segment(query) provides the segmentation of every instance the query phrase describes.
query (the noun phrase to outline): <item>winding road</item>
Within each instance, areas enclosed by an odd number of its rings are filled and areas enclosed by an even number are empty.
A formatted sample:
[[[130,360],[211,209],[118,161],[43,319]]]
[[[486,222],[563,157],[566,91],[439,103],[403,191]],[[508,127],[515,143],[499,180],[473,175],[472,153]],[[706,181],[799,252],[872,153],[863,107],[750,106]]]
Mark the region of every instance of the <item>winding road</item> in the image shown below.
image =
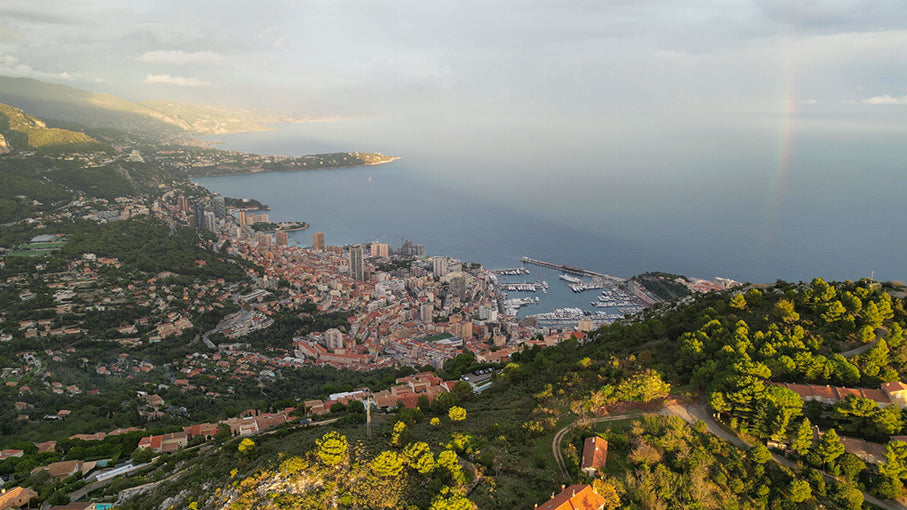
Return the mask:
[[[666,402],[663,408],[656,412],[650,412],[614,415],[587,419],[580,419],[563,427],[557,432],[552,440],[552,452],[562,479],[571,479],[562,455],[561,444],[566,433],[574,427],[595,423],[618,421],[650,415],[659,415],[664,416],[673,415],[679,417],[691,425],[700,420],[706,424],[710,433],[727,441],[744,450],[749,450],[752,446],[718,424],[703,406],[683,404],[674,402]],[[863,491],[864,501],[885,510],[907,510],[906,506],[895,500],[882,500]],[[791,469],[795,468],[794,463],[788,459],[772,452],[772,460]],[[820,471],[827,480],[839,481],[833,475]]]

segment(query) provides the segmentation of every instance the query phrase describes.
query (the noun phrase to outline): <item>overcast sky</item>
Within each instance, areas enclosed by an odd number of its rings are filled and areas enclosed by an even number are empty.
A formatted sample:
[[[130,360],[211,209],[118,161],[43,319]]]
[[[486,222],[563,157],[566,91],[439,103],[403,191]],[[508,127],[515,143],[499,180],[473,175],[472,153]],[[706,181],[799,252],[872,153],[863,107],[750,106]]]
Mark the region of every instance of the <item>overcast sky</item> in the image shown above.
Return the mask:
[[[454,0],[302,0],[296,1],[92,0],[3,0],[0,4],[0,75],[30,77],[118,95],[134,100],[162,99],[253,107],[279,107],[320,114],[394,115],[406,111],[606,113],[624,109],[694,112],[725,111],[780,112],[806,108],[842,110],[851,107],[907,108],[907,2],[900,0]]]

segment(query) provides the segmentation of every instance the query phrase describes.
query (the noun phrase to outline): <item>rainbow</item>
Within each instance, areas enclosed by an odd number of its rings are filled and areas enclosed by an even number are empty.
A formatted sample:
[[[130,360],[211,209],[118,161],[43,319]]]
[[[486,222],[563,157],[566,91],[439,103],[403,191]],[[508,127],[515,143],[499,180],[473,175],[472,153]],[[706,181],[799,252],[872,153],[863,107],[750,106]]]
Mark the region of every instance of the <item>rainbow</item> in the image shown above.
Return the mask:
[[[770,190],[767,207],[767,213],[764,217],[763,232],[763,242],[774,237],[776,227],[779,220],[779,215],[789,185],[791,174],[791,163],[795,145],[794,140],[795,124],[799,108],[792,75],[796,69],[789,53],[784,71],[786,87],[781,113],[781,121],[774,172],[771,177]]]

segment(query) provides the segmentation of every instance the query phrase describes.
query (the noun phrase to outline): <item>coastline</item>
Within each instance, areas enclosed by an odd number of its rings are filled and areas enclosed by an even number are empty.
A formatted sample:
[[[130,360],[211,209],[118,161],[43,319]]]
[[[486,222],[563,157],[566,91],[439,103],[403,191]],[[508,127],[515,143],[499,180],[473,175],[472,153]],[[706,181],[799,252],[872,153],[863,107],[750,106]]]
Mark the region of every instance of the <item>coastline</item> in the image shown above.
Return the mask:
[[[364,162],[360,164],[353,165],[313,168],[265,168],[261,165],[241,168],[237,167],[219,167],[217,169],[228,170],[224,172],[205,174],[190,174],[188,178],[212,177],[232,175],[247,175],[272,172],[295,172],[321,170],[333,170],[383,165],[401,159],[400,157],[394,156],[386,156],[386,160],[371,162]]]

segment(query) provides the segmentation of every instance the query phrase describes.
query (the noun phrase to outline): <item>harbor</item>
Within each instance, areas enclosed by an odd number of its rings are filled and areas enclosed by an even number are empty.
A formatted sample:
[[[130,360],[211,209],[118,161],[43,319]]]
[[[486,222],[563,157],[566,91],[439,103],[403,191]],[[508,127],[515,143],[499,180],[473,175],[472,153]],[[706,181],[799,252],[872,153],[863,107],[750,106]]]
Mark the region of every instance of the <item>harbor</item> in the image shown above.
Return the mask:
[[[525,256],[520,259],[525,264],[530,264],[551,269],[562,271],[565,273],[593,278],[599,278],[617,283],[621,283],[627,280],[626,279],[605,274],[565,265],[561,265],[535,259]]]
[[[536,292],[547,293],[548,286],[547,282],[541,281],[533,283],[528,282],[506,283],[500,284],[501,289],[505,291],[528,292]]]
[[[530,271],[524,267],[517,268],[511,268],[499,269],[491,270],[491,272],[497,275],[516,276],[530,274]]]
[[[551,312],[540,313],[532,316],[536,320],[539,327],[554,328],[573,328],[578,326],[580,321],[589,321],[591,326],[595,328],[611,323],[623,317],[622,313],[594,311],[593,312],[585,311],[580,308],[567,307],[569,308],[556,308]]]
[[[502,302],[502,305],[505,315],[516,316],[521,307],[535,304],[535,305],[539,304],[539,297],[526,297],[522,298],[507,299]]]
[[[632,280],[571,266],[544,261],[527,257],[521,257],[524,266],[490,270],[498,279],[497,286],[502,293],[503,299],[500,303],[500,311],[508,315],[517,315],[536,318],[542,327],[577,327],[577,321],[582,319],[587,327],[591,320],[596,326],[612,322],[629,314],[637,313],[656,301],[642,287]],[[553,297],[530,297],[508,298],[507,292],[546,294]],[[579,297],[588,291],[597,291],[591,302],[588,297],[584,299]],[[562,282],[548,285],[552,279]],[[538,269],[529,268],[535,265]]]

